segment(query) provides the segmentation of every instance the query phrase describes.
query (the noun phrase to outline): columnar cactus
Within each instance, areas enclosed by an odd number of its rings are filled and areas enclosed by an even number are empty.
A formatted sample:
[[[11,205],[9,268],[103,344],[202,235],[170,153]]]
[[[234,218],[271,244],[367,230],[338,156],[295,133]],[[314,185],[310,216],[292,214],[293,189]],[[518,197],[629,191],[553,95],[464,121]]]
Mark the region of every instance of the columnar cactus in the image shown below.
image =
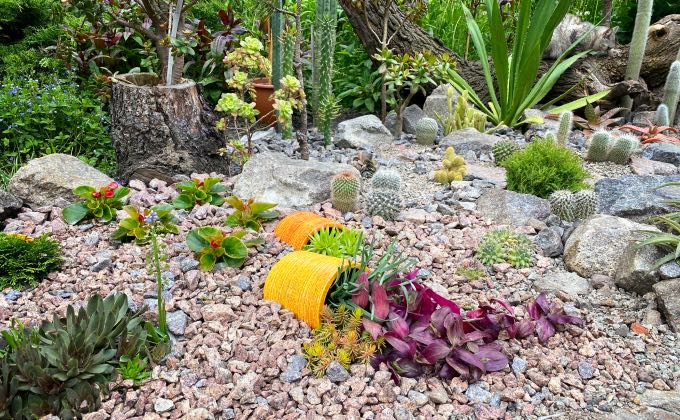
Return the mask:
[[[295,34],[292,27],[287,27],[282,34],[282,77],[287,76],[294,76],[294,52]],[[292,138],[292,122],[285,125],[282,129],[282,139],[288,139]]]
[[[453,181],[462,181],[467,172],[465,162],[463,157],[456,154],[453,147],[448,147],[445,153],[442,163],[442,169],[435,171],[434,176],[435,181],[442,184],[449,184]]]
[[[624,165],[628,164],[630,157],[639,146],[639,140],[634,136],[629,134],[625,134],[620,137],[613,140],[613,144],[607,156],[608,160],[615,163]]]
[[[271,16],[271,31],[272,53],[271,61],[272,67],[272,83],[275,89],[279,90],[280,84],[280,80],[283,76],[282,55],[283,50],[282,45],[282,34],[284,21],[284,17],[279,10],[282,10],[282,0],[276,0],[272,3],[277,7]]]
[[[504,160],[514,153],[520,150],[520,149],[516,142],[512,140],[508,139],[504,139],[497,142],[493,145],[492,152],[495,162],[500,165]]]
[[[360,179],[351,172],[349,171],[342,171],[331,179],[331,201],[334,208],[344,213],[349,212],[356,211],[358,204],[360,185]]]
[[[660,104],[656,110],[655,117],[654,121],[656,125],[661,126],[670,126],[669,108],[664,104]]]
[[[437,136],[439,128],[437,121],[431,118],[423,117],[417,122],[416,127],[416,142],[420,144],[427,145],[433,145]]]
[[[394,220],[401,210],[402,204],[400,193],[401,189],[401,177],[397,172],[392,170],[381,168],[374,175],[372,179],[372,190],[366,201],[366,208],[368,213],[373,216],[380,216],[387,220]]]
[[[570,111],[565,111],[560,115],[559,126],[557,133],[556,138],[557,143],[562,147],[566,147],[568,142],[568,138],[571,133],[572,129],[573,121],[573,113]]]
[[[573,203],[574,215],[576,219],[584,219],[596,213],[598,206],[598,201],[597,194],[592,190],[581,190],[573,194]]]
[[[586,159],[590,161],[597,162],[602,162],[607,160],[607,156],[609,152],[611,137],[609,133],[605,131],[596,131],[592,137],[590,145],[587,151]]]
[[[551,208],[551,212],[563,220],[569,222],[574,220],[575,216],[573,195],[571,191],[565,190],[558,190],[549,195],[549,200]]]
[[[401,177],[398,172],[390,169],[385,168],[381,168],[373,175],[372,180],[372,188],[376,190],[401,191]]]
[[[315,121],[324,134],[324,140],[326,144],[330,144],[330,126],[333,115],[332,109],[334,101],[330,102],[333,94],[332,86],[333,62],[336,40],[337,10],[337,0],[317,0],[316,5],[316,15],[314,37],[314,47],[312,60],[313,68],[313,86],[312,107],[314,111]]]
[[[637,5],[637,12],[633,34],[629,50],[629,58],[625,75],[625,80],[638,80],[642,64],[647,43],[648,34],[648,30],[651,20],[653,4],[653,0],[638,0]],[[632,107],[632,100],[629,96],[625,96],[621,104],[630,111]]]
[[[668,109],[668,124],[656,123],[660,125],[671,125],[675,123],[676,114],[678,103],[680,100],[680,61],[674,61],[671,66],[666,81],[664,92],[663,103]]]

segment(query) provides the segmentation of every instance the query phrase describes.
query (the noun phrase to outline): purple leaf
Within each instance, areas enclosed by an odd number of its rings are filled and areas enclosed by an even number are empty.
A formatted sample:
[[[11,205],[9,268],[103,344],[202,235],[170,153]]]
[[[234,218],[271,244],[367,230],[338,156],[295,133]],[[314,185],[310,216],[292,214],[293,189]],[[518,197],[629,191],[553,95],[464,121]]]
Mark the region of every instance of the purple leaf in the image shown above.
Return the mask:
[[[415,279],[418,275],[419,271],[419,269],[415,269],[405,275],[405,279],[410,281]]]
[[[510,339],[518,338],[522,338],[526,337],[530,335],[534,332],[534,326],[531,320],[527,319],[519,322],[516,322],[507,327],[508,334]]]
[[[450,346],[443,340],[437,340],[425,347],[421,352],[422,356],[426,359],[428,363],[433,364],[441,360],[446,358],[451,351]]]
[[[409,333],[409,327],[406,321],[394,312],[390,312],[390,322],[389,320],[390,329],[397,334],[398,337],[404,339]]]
[[[483,371],[484,369],[484,365],[481,361],[476,355],[469,351],[461,348],[457,348],[452,351],[452,355],[453,355],[458,359],[467,364],[478,368]]]
[[[455,303],[450,300],[443,297],[436,293],[431,289],[427,288],[423,292],[425,296],[429,298],[437,304],[443,307],[448,307],[453,313],[460,314],[460,308]]]
[[[379,324],[366,318],[362,318],[362,324],[364,328],[369,334],[373,340],[375,340],[382,335],[384,331],[382,326]]]
[[[555,329],[551,322],[545,317],[542,317],[536,321],[536,332],[538,336],[540,342],[544,342],[555,334]]]
[[[582,326],[584,323],[581,318],[564,314],[560,314],[556,313],[557,314],[551,314],[546,317],[554,324],[560,325],[571,324]]]
[[[542,312],[540,306],[535,302],[526,305],[527,312],[533,320],[537,320],[538,319],[542,316]]]
[[[374,283],[372,287],[372,299],[374,315],[378,318],[382,319],[386,319],[389,313],[389,300],[386,293],[384,288],[378,283]]]
[[[410,332],[409,337],[418,343],[425,345],[428,345],[434,342],[436,339],[430,332],[426,331],[418,331],[414,332]]]
[[[407,342],[398,337],[392,332],[388,332],[384,334],[385,340],[390,344],[395,351],[398,356],[403,357],[414,357],[416,349],[416,345],[415,341]]]
[[[465,334],[464,329],[463,322],[462,318],[458,315],[453,315],[446,318],[446,335],[453,348],[465,343]]]
[[[507,302],[503,300],[496,299],[492,299],[492,302],[496,302],[497,303],[507,310],[510,315],[514,316],[514,308]]]
[[[406,359],[402,358],[397,360],[392,363],[392,366],[399,375],[404,377],[411,378],[415,378],[420,376],[424,373],[421,365],[414,361],[410,359]]]
[[[550,311],[552,305],[549,304],[546,297],[544,292],[541,292],[537,298],[535,299],[535,303],[541,308],[544,314],[548,314]]]
[[[369,286],[368,277],[368,273],[363,272],[365,273],[361,273],[356,282],[356,285],[360,287],[352,296],[352,302],[358,306],[362,308],[367,308],[369,301],[369,295],[368,290]]]
[[[479,358],[484,365],[486,372],[492,372],[501,370],[508,366],[509,362],[507,357],[501,352],[497,350],[489,348],[481,348],[475,355]]]
[[[434,328],[440,335],[444,335],[446,332],[445,319],[446,321],[447,316],[451,314],[451,309],[447,307],[441,307],[433,312],[430,319],[431,323]]]
[[[468,365],[462,361],[454,357],[447,357],[446,360],[447,364],[455,370],[459,375],[465,379],[470,376],[470,370]]]
[[[438,374],[441,378],[446,379],[452,379],[455,375],[456,371],[447,363],[443,363],[441,368]]]
[[[463,343],[468,342],[473,342],[479,340],[486,339],[490,339],[495,338],[493,334],[487,331],[477,330],[465,334],[464,338]]]

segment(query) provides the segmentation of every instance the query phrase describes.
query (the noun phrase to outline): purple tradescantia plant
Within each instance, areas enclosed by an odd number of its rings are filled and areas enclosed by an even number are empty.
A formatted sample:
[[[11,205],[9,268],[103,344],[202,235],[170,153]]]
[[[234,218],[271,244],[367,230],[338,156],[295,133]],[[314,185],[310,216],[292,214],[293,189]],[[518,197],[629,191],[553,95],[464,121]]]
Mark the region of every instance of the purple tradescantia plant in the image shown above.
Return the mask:
[[[541,293],[532,304],[527,305],[527,311],[531,318],[536,321],[536,333],[540,341],[544,342],[555,334],[555,327],[561,325],[572,324],[582,326],[584,323],[582,319],[561,313],[554,303],[549,303],[546,298],[544,293]]]

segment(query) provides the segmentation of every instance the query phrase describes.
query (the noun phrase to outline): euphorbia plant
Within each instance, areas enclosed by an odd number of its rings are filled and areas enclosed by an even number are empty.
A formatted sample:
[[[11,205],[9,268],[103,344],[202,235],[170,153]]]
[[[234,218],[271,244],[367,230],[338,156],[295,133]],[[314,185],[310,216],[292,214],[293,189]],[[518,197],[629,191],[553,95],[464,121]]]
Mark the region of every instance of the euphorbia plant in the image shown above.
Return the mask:
[[[275,210],[270,210],[276,206],[275,203],[257,202],[252,198],[244,201],[235,196],[230,196],[225,199],[226,202],[236,209],[224,222],[231,227],[241,227],[254,230],[258,233],[261,229],[261,223],[275,219],[279,216],[279,212]]]
[[[211,271],[217,263],[223,263],[230,267],[240,267],[244,262],[248,255],[248,247],[256,246],[263,243],[262,238],[255,238],[244,241],[242,239],[248,232],[242,231],[227,235],[219,229],[214,227],[199,227],[191,230],[187,235],[186,242],[188,247],[197,254],[199,261],[199,266],[202,271]]]
[[[121,209],[124,204],[122,200],[129,192],[129,188],[120,186],[117,182],[112,182],[105,186],[98,189],[90,186],[81,186],[77,187],[73,190],[73,194],[86,200],[85,201],[72,204],[64,208],[62,212],[63,219],[70,224],[76,224],[81,221],[88,218],[95,218],[103,222],[109,222],[114,219],[116,210]]]
[[[214,177],[208,177],[203,179],[194,179],[190,181],[180,182],[175,185],[180,190],[180,194],[173,201],[173,205],[179,209],[190,209],[197,205],[202,205],[208,203],[219,207],[224,202],[224,198],[219,194],[228,191],[228,187],[220,183],[221,179]]]

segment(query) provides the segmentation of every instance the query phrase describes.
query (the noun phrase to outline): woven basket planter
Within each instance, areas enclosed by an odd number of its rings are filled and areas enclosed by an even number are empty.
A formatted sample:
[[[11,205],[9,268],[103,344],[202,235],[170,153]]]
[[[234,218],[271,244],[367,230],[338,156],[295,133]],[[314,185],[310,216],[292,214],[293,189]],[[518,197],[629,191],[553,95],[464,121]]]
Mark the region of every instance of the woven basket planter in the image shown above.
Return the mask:
[[[323,228],[333,227],[342,229],[344,226],[330,219],[329,219],[310,212],[301,211],[290,214],[280,221],[274,231],[275,236],[279,238],[281,241],[290,245],[296,250],[301,250],[309,241],[310,237]]]
[[[271,269],[267,277],[264,288],[264,298],[278,303],[295,314],[297,318],[307,323],[312,329],[320,326],[320,316],[329,290],[337,276],[339,267],[344,263],[340,258],[318,254],[306,251],[294,251],[280,259]]]

